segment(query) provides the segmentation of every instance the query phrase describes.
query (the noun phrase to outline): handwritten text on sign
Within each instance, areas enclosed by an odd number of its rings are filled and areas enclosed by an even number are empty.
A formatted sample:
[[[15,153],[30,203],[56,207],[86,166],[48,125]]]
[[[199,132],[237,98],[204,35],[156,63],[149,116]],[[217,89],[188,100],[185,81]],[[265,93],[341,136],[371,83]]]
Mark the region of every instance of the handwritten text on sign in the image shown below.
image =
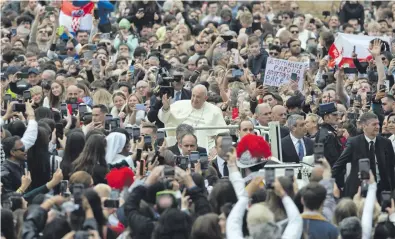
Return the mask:
[[[267,62],[264,79],[264,84],[277,87],[289,82],[291,79],[291,74],[296,72],[298,83],[299,89],[303,88],[303,78],[305,70],[309,68],[309,64],[304,62],[293,62],[285,60],[277,59],[269,57]]]

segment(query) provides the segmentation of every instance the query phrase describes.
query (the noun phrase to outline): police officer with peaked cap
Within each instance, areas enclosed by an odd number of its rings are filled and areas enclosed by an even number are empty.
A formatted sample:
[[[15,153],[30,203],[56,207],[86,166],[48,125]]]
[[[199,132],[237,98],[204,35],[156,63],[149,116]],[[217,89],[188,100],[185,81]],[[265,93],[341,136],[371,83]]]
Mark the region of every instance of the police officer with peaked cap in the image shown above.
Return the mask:
[[[323,123],[320,127],[314,142],[324,144],[324,155],[328,162],[329,162],[332,167],[336,161],[340,157],[342,150],[342,145],[340,140],[337,136],[336,128],[340,122],[340,118],[336,107],[334,103],[320,104],[319,109],[319,114],[323,119]]]

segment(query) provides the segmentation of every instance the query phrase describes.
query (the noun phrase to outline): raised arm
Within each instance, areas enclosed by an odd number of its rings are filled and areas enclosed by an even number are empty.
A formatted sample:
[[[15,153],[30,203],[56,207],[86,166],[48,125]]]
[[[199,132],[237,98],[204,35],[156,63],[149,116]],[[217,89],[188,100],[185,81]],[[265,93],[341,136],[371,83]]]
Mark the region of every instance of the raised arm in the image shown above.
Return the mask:
[[[288,221],[287,225],[281,237],[282,239],[286,239],[301,238],[303,229],[303,221],[299,211],[292,199],[287,195],[280,182],[279,182],[277,178],[274,183],[274,190],[277,196],[279,196],[282,200],[283,205],[285,209],[287,215]]]
[[[31,27],[30,35],[29,40],[29,44],[34,43],[36,43],[37,33],[37,31],[41,16],[45,13],[45,9],[42,7],[37,7],[35,14],[36,14],[35,17],[33,24]]]
[[[165,124],[168,122],[171,115],[170,108],[170,104],[171,96],[169,99],[166,93],[164,96],[163,94],[162,101],[163,105],[161,109],[159,110],[158,115],[158,119]]]
[[[38,125],[35,119],[35,116],[34,111],[32,107],[32,103],[30,102],[26,102],[26,112],[27,116],[28,124],[27,128],[21,140],[23,143],[26,149],[27,150],[33,146],[34,145],[37,138],[38,132]]]
[[[240,172],[239,172],[238,168],[236,164],[236,155],[235,151],[237,151],[234,149],[232,154],[229,154],[228,161],[227,160],[229,171],[230,171],[229,178],[232,184],[238,198],[242,197],[245,190],[245,183]]]
[[[380,87],[380,85],[384,85],[385,76],[385,72],[384,65],[380,57],[381,49],[381,40],[376,40],[373,42],[373,46],[371,50],[369,50],[374,59],[375,59],[378,76],[377,90],[379,91]]]
[[[364,205],[362,217],[361,221],[362,229],[362,239],[367,239],[371,238],[372,225],[374,209],[375,204],[376,200],[376,197],[377,185],[373,174],[370,170],[370,178],[369,182],[368,191]]]
[[[342,67],[337,71],[336,72],[334,76],[336,80],[336,91],[339,97],[339,100],[345,104],[347,106],[348,96],[345,90],[344,85],[345,76],[344,72],[344,68]]]

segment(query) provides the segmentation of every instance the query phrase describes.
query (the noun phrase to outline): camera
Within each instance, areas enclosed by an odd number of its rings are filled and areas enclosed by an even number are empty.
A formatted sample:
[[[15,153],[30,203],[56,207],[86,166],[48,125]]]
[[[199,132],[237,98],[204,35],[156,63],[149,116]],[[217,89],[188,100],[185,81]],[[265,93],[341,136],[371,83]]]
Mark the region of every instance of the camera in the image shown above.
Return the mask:
[[[110,119],[106,119],[105,122],[105,128],[106,130],[110,130],[110,131],[116,128],[119,128],[120,126],[120,119],[118,118],[114,118]]]
[[[7,102],[12,100],[12,95],[10,94],[5,94],[4,98],[3,99],[4,101],[8,101],[6,102],[9,103]]]
[[[23,97],[25,101],[30,100],[31,100],[31,94],[30,90],[25,90],[23,93]]]
[[[110,198],[105,200],[104,203],[104,207],[109,208],[119,208],[119,191],[117,190],[112,190],[110,196]]]
[[[275,180],[275,169],[273,168],[268,168],[266,169],[265,170],[265,184],[268,189],[273,189],[273,184]]]
[[[186,170],[188,168],[189,158],[190,157],[186,156],[178,155],[180,156],[175,156],[175,162],[177,166],[184,170]]]
[[[17,103],[12,106],[12,110],[15,112],[25,112],[26,110],[26,105],[23,103]]]
[[[74,201],[75,204],[80,205],[81,210],[82,208],[82,197],[84,189],[84,185],[82,184],[73,184],[71,188],[70,189],[73,195]]]
[[[66,102],[66,104],[70,104],[71,106],[72,113],[73,115],[77,113],[78,107],[78,102],[77,98],[69,98]]]

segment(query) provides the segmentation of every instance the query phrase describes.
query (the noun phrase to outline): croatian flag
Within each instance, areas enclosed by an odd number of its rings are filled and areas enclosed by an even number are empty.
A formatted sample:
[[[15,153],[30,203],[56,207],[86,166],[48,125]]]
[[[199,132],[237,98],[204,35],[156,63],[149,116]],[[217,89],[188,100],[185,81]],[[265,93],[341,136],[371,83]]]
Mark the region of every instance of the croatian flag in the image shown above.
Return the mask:
[[[72,1],[64,0],[62,3],[62,5],[59,17],[59,25],[67,27],[70,32],[75,32],[79,30],[90,31],[92,27],[93,17],[93,12],[95,5],[93,2],[89,2],[89,3],[81,7],[77,7],[72,4]]]
[[[331,58],[331,62],[328,64],[333,66],[336,65],[340,67],[344,65],[346,67],[355,68],[352,57],[352,53],[355,45],[356,52],[359,62],[368,62],[373,58],[368,50],[369,48],[369,43],[374,39],[378,38],[390,44],[390,38],[385,36],[378,36],[354,35],[350,34],[338,33],[338,35],[335,40],[335,41],[330,48],[328,53]]]

